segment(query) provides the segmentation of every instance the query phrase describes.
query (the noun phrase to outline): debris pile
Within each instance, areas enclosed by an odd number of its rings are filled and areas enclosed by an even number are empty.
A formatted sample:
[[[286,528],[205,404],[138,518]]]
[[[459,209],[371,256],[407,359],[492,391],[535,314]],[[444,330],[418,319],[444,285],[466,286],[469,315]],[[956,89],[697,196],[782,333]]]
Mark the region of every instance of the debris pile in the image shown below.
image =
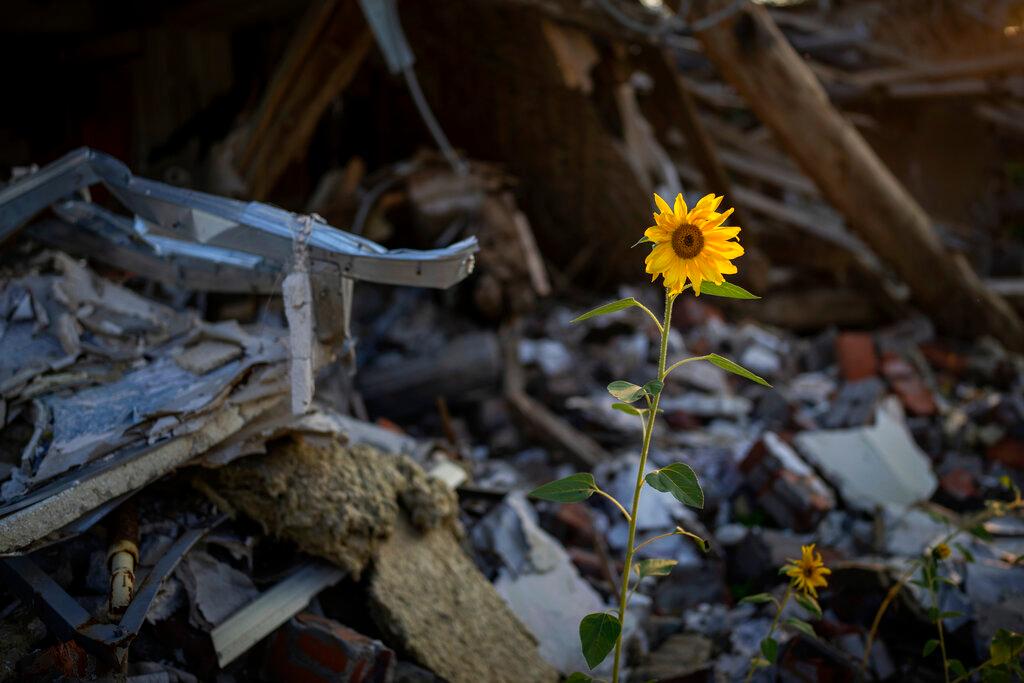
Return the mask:
[[[220,28],[142,41],[135,83],[160,63],[225,95],[235,76],[214,71],[197,76],[168,56],[182,49],[224,56],[265,28],[279,63],[244,103],[182,91],[180,121],[139,95],[131,166],[89,147],[12,174],[0,197],[0,681],[122,677],[128,680],[330,680],[392,682],[558,681],[579,670],[607,678],[611,660],[590,671],[578,643],[581,617],[616,607],[629,526],[608,498],[556,506],[525,495],[539,485],[582,471],[627,507],[633,499],[641,421],[614,408],[605,387],[617,378],[642,383],[657,374],[660,330],[634,308],[570,324],[611,293],[661,309],[655,288],[638,286],[646,245],[628,248],[642,232],[652,190],[692,200],[712,190],[735,202],[745,248],[737,281],[764,298],[753,302],[691,295],[678,299],[668,343],[672,357],[722,354],[772,383],[749,385],[709,363],[686,363],[666,379],[648,469],[684,461],[700,475],[702,510],[648,490],[640,500],[639,541],[684,528],[709,542],[673,534],[642,547],[639,558],[676,563],[657,582],[642,576],[623,625],[627,681],[743,680],[774,620],[769,601],[787,589],[777,569],[813,543],[832,571],[814,620],[796,628],[788,606],[774,635],[780,646],[754,680],[941,680],[943,659],[971,671],[1024,632],[1024,380],[1021,240],[1005,227],[1021,219],[1018,114],[1022,109],[1019,2],[935,9],[910,17],[888,3],[685,3],[680,14],[658,3],[497,0],[430,5],[329,0],[293,8],[280,26],[271,3],[216,11]],[[983,141],[989,157],[933,151],[948,140]],[[188,8],[139,11],[186,24],[204,12]],[[87,42],[65,47],[84,61],[111,53]],[[24,143],[43,163],[57,156],[29,135]],[[82,129],[107,131],[82,111]],[[10,21],[43,21],[26,8]],[[898,17],[915,30],[892,34]]]

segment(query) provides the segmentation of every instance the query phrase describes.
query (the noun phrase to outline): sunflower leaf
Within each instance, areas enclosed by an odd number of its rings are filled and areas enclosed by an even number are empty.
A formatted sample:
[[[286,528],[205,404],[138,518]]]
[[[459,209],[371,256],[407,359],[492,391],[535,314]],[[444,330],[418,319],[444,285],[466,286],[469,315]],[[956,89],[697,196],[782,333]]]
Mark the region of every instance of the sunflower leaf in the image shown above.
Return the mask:
[[[615,398],[627,404],[636,402],[645,396],[646,392],[644,388],[623,380],[617,380],[610,383],[607,387],[607,391]]]
[[[922,656],[927,657],[932,654],[939,645],[939,641],[935,639],[929,639],[925,644],[922,651]]]
[[[590,676],[580,672],[573,672],[567,679],[566,677],[565,683],[592,683],[593,680]]]
[[[633,248],[645,243],[653,243],[654,241],[645,235],[644,235],[629,248]]]
[[[760,299],[761,297],[753,294],[737,285],[727,282],[717,285],[710,281],[706,281],[701,284],[701,293],[719,297],[752,300]]]
[[[757,594],[749,595],[743,598],[738,602],[742,603],[760,604],[763,603],[774,602],[775,598],[771,595],[767,593],[759,593]]]
[[[817,638],[817,635],[811,625],[805,621],[792,617],[785,620],[785,623],[791,626],[811,638]]]
[[[615,410],[631,415],[638,416],[642,416],[643,414],[640,410],[630,405],[625,403],[613,403],[611,407]]]
[[[643,388],[646,393],[653,398],[660,394],[664,386],[663,382],[658,380],[651,380],[643,385]]]
[[[704,495],[694,471],[687,465],[677,462],[655,471],[648,473],[645,478],[648,484],[658,491],[671,493],[676,499],[685,504],[700,509],[704,507]]]
[[[808,612],[814,615],[818,619],[822,619],[822,612],[819,604],[812,596],[801,593],[798,593],[794,596],[797,603]]]
[[[586,473],[577,473],[556,481],[550,482],[539,487],[530,492],[529,496],[538,499],[562,503],[569,503],[580,502],[587,499],[598,489],[593,475]]]
[[[641,560],[633,565],[634,571],[636,571],[641,579],[650,576],[667,576],[679,561],[672,559],[656,559],[653,558]]]
[[[617,618],[606,613],[592,613],[582,619],[579,629],[582,651],[588,665],[592,669],[599,665],[612,650],[621,632],[621,625]]]
[[[778,642],[770,637],[765,637],[760,643],[760,649],[766,660],[771,663],[775,663],[778,652]]]
[[[571,325],[597,316],[613,313],[631,307],[643,307],[642,304],[633,297],[627,297],[595,308],[579,316],[571,321]]]
[[[767,387],[772,387],[767,381],[751,372],[737,363],[717,354],[711,353],[706,356],[705,359],[717,366],[727,371]]]

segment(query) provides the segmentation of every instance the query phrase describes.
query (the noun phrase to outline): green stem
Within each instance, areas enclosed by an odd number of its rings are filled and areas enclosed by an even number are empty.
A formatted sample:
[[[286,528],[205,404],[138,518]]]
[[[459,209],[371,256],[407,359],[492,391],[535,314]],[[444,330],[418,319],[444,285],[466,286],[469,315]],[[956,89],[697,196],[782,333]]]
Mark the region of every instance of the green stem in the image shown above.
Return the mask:
[[[698,361],[706,360],[711,356],[705,355],[706,356],[692,357],[688,358],[678,361],[668,368],[665,372],[665,377],[669,374],[675,369],[680,366],[688,363]]]
[[[776,629],[783,610],[792,594],[793,585],[790,583],[782,600],[778,605],[778,609],[765,638],[770,638]],[[753,660],[750,665],[745,679],[745,683],[749,683],[753,676],[755,669]]]
[[[618,616],[620,625],[624,626],[624,622],[629,595],[629,580],[634,551],[638,505],[644,481],[644,474],[661,393],[659,392],[653,400],[648,418],[646,422],[640,460],[631,508],[628,537],[626,547],[625,566],[622,575]],[[666,291],[664,320],[661,326],[661,342],[657,380],[662,381],[665,375],[668,341],[672,309],[675,297]],[[622,651],[622,636],[621,631],[615,647],[612,683],[618,683]]]
[[[924,569],[924,573],[932,595],[932,607],[937,613],[939,610],[937,576],[938,572],[936,567],[925,562]],[[938,632],[940,649],[942,658],[945,683],[950,683],[948,658],[947,653],[944,636],[943,620],[940,613],[936,620],[935,624]],[[932,567],[935,567],[935,574],[932,573]]]
[[[631,516],[621,504],[620,502],[611,495],[604,491],[598,488],[594,491],[598,494],[603,496],[609,500],[621,511],[625,518],[627,522],[631,522]]]

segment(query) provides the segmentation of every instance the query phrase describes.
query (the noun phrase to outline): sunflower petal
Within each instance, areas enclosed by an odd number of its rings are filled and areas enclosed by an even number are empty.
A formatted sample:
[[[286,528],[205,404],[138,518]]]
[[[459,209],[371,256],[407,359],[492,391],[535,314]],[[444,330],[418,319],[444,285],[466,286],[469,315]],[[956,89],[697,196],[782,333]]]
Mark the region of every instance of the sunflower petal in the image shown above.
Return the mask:
[[[681,193],[678,193],[676,199],[675,198],[674,213],[676,218],[681,221],[685,219],[687,215],[687,207],[684,199]]]
[[[730,208],[721,213],[713,212],[708,216],[704,223],[700,226],[702,230],[707,231],[717,228],[723,224],[734,211],[734,208]]]
[[[666,201],[659,195],[655,192],[654,198],[656,205],[661,213],[665,214],[672,213],[672,209],[671,209]]]
[[[671,240],[672,235],[672,231],[659,225],[649,227],[645,232],[644,235],[655,242],[659,243]]]

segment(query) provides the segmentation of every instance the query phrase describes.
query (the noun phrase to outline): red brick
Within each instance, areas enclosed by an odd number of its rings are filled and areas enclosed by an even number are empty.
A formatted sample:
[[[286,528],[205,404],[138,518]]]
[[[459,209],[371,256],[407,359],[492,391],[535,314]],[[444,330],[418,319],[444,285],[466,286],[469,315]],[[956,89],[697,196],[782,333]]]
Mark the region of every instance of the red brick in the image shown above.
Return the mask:
[[[275,680],[304,683],[325,683],[339,681],[354,683],[382,683],[392,678],[396,655],[382,643],[357,632],[333,620],[309,613],[301,613],[276,631],[270,644],[268,670]]]
[[[964,468],[955,468],[942,475],[940,479],[940,484],[943,490],[952,497],[960,501],[971,499],[978,495],[978,489],[974,477],[969,471]]]
[[[987,451],[987,456],[991,459],[998,461],[1010,467],[1017,469],[1024,469],[1024,441],[1011,437],[1005,437],[989,447]]]
[[[907,410],[913,414],[923,416],[932,415],[937,412],[937,406],[932,392],[924,382],[914,368],[904,359],[894,354],[888,353],[882,359],[882,373]]]
[[[878,375],[878,361],[872,336],[866,333],[846,332],[838,335],[835,342],[836,352],[842,378],[846,381],[855,381]]]

